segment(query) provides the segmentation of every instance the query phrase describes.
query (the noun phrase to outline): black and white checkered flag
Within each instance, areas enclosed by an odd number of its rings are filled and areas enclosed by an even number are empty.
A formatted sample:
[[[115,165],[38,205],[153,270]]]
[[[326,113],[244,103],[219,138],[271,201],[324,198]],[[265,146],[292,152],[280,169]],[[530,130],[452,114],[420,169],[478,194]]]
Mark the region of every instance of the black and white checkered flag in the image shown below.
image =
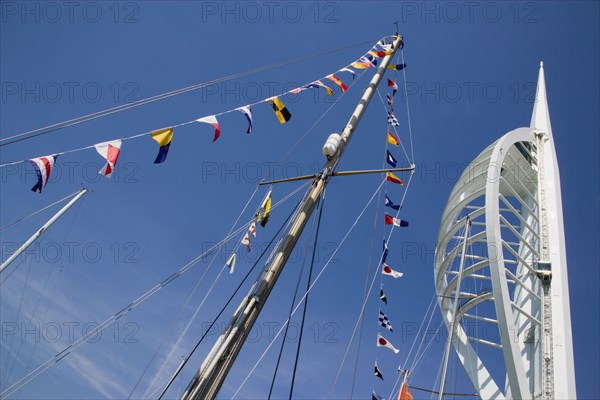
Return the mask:
[[[393,330],[388,318],[383,312],[379,311],[379,324],[383,327],[393,332]]]

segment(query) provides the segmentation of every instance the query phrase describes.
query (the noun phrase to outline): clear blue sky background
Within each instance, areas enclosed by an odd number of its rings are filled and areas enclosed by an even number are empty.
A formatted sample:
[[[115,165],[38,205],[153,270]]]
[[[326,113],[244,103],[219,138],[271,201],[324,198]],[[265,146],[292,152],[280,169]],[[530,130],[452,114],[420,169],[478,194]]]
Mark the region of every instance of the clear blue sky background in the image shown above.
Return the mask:
[[[539,63],[544,60],[551,117],[561,175],[578,394],[580,398],[598,398],[599,344],[598,250],[599,196],[599,4],[595,2],[462,2],[161,2],[79,2],[71,6],[60,3],[1,1],[0,51],[2,89],[0,135],[4,137],[164,92],[291,59],[367,41],[393,33],[396,19],[405,38],[405,54],[417,172],[407,195],[402,217],[412,222],[410,228],[397,232],[390,243],[390,262],[406,276],[385,286],[391,304],[385,310],[397,329],[388,338],[402,351],[398,357],[374,348],[378,302],[375,295],[368,304],[355,388],[356,397],[367,398],[373,386],[386,397],[392,387],[398,364],[404,360],[433,295],[433,254],[441,212],[460,171],[482,150],[510,129],[529,125]],[[36,182],[29,164],[0,169],[1,226],[87,186],[92,192],[53,228],[8,277],[4,272],[0,295],[2,389],[12,383],[163,279],[225,236],[259,181],[273,171],[276,178],[316,172],[322,167],[321,145],[331,132],[341,131],[371,72],[367,72],[289,155],[289,151],[331,104],[331,99],[315,91],[284,99],[293,119],[281,127],[267,105],[254,106],[254,133],[245,135],[246,121],[237,113],[221,117],[222,139],[212,144],[212,127],[194,124],[176,130],[167,162],[153,165],[158,146],[147,137],[124,142],[115,177],[109,180],[96,175],[103,161],[93,149],[62,156],[42,196],[28,190]],[[168,329],[166,344],[170,345],[202,299],[236,243],[235,238],[209,269],[210,256],[106,331],[93,343],[88,343],[37,378],[19,393],[20,398],[126,398]],[[147,131],[235,108],[335,72],[369,49],[365,43],[343,51],[273,69],[0,148],[1,163],[41,156]],[[383,232],[376,205],[372,205],[320,280],[310,300],[305,340],[296,383],[296,398],[326,398],[359,311],[374,230],[376,254]],[[379,176],[335,180],[328,190],[316,266],[319,271],[379,183]],[[222,391],[223,399],[232,396],[285,317],[306,248],[304,238],[250,338]],[[239,260],[235,275],[220,278],[189,333],[168,363],[167,376],[195,342],[295,204],[296,197],[274,212],[265,230],[260,227],[253,251]],[[376,98],[359,128],[342,164],[343,170],[381,167],[386,127],[384,108]],[[239,394],[240,398],[264,398],[268,390],[279,341]],[[411,381],[418,386],[433,387],[445,336],[435,341]],[[50,216],[47,212],[2,233],[2,259]],[[210,335],[168,394],[173,398],[189,381],[216,335]],[[287,397],[293,353],[286,351],[275,397]],[[132,397],[141,398],[165,356],[164,347]],[[180,320],[169,330],[171,321],[206,269],[208,273]],[[354,352],[333,395],[348,398]],[[463,371],[454,363],[454,390],[471,391]],[[373,382],[372,367],[375,356],[387,380]],[[265,192],[260,190],[241,220],[249,220]],[[402,123],[400,134],[408,145],[404,103],[397,107]],[[275,187],[275,202],[296,186],[289,184]],[[399,202],[403,190],[390,188],[389,194]],[[348,85],[352,82],[347,74],[339,74]]]

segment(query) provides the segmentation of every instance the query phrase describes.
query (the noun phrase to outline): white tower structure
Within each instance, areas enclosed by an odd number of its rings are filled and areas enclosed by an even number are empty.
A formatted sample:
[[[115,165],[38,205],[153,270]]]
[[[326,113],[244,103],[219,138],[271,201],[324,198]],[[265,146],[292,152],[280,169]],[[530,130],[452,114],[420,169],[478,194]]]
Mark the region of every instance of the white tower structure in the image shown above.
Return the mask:
[[[576,399],[576,392],[567,271],[560,180],[547,102],[543,63],[540,63],[536,98],[530,125],[509,132],[487,148],[467,167],[453,189],[443,214],[436,247],[434,274],[439,305],[458,360],[463,366],[477,393],[484,399]]]

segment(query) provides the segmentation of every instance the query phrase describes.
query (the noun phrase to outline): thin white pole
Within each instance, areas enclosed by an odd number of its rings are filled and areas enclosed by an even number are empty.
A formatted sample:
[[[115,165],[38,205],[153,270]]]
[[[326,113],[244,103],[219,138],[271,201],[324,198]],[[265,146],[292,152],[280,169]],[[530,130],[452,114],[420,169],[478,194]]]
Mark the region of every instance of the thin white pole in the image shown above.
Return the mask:
[[[89,191],[84,187],[80,192],[51,218],[37,231],[24,243],[5,261],[0,265],[0,273],[7,267],[25,250],[44,232],[72,206],[84,195]]]

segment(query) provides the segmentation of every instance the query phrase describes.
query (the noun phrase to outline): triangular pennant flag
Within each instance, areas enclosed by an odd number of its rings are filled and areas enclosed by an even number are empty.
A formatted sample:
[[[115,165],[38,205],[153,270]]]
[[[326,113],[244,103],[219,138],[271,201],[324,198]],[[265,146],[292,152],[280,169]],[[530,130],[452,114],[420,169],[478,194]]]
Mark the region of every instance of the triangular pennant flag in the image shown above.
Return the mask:
[[[247,247],[247,251],[249,252],[251,251],[251,247],[250,238],[248,233],[246,233],[243,238],[241,242],[241,244],[245,245]]]
[[[387,329],[392,332],[393,332],[393,329],[390,323],[388,318],[383,312],[379,311],[379,325]]]
[[[388,65],[388,69],[397,70],[401,70],[405,68],[406,67],[406,63],[402,63],[404,64],[390,64]]]
[[[393,95],[392,93],[393,97],[398,89],[398,87],[397,85],[393,80],[389,79],[388,80],[388,87],[392,87],[393,89]]]
[[[399,350],[394,347],[389,341],[379,334],[377,334],[377,346],[380,347],[385,347],[391,350],[395,353],[399,353]]]
[[[256,223],[254,222],[252,222],[249,229],[249,233],[254,237],[256,237]]]
[[[287,122],[291,119],[291,114],[287,109],[284,104],[280,101],[278,97],[274,97],[269,100],[269,101],[278,119],[281,124],[285,124]]]
[[[387,297],[384,292],[383,290],[383,286],[381,286],[380,289],[380,300],[384,302],[387,306]]]
[[[387,259],[388,253],[388,248],[385,239],[383,241],[383,252],[382,256],[381,263],[385,263]]]
[[[211,115],[211,116],[204,117],[196,120],[196,122],[200,122],[205,123],[212,125],[215,129],[213,141],[214,143],[220,136],[220,128],[219,124],[215,115]]]
[[[161,163],[165,161],[168,153],[173,136],[173,128],[166,128],[150,132],[151,136],[159,145],[159,151],[154,162],[156,164]]]
[[[391,106],[392,104],[393,106],[393,101],[392,96],[391,98],[389,94],[386,94],[387,102],[387,104]]]
[[[122,143],[121,139],[105,142],[94,145],[95,148],[100,155],[106,159],[107,163],[98,173],[107,177],[107,178],[111,176],[117,162],[120,152],[120,148]]]
[[[405,221],[398,218],[393,217],[390,215],[386,213],[384,216],[384,224],[387,225],[393,225],[399,227],[408,227],[409,225],[408,221]]]
[[[386,160],[389,165],[393,167],[396,167],[397,163],[397,161],[393,156],[389,150],[387,150],[387,155]]]
[[[383,376],[378,367],[377,362],[375,362],[374,373],[374,375],[381,379],[382,380],[384,380]]]
[[[272,190],[269,190],[269,191],[262,204],[261,205],[262,212],[259,211],[259,215],[257,219],[261,226],[265,227],[270,218],[270,214],[272,199],[271,201]]]
[[[386,194],[385,197],[385,206],[389,207],[397,211],[400,209],[400,205],[397,205],[392,202]]]
[[[393,111],[389,111],[387,112],[388,118],[388,124],[392,125],[393,126],[399,126],[399,122],[395,115],[394,115]]]
[[[385,400],[379,396],[373,389],[372,394],[372,400]]]
[[[31,189],[33,192],[42,193],[42,190],[46,185],[48,181],[53,167],[57,159],[58,155],[52,155],[26,160],[34,167],[36,174],[37,178],[37,182]]]
[[[352,78],[354,81],[356,74],[357,73],[353,70],[347,67],[345,67],[341,69],[340,68],[339,72],[348,72],[352,74]]]
[[[396,279],[397,279],[403,276],[403,273],[399,272],[394,270],[386,264],[385,263],[383,264],[382,273],[383,275],[387,275],[391,276]]]
[[[342,92],[344,92],[348,90],[348,88],[338,77],[333,74],[331,74],[326,77],[328,79],[329,79],[335,83],[339,86]]]
[[[387,172],[386,175],[386,180],[397,184],[404,185],[403,181],[402,181],[395,175],[391,172]]]
[[[244,106],[236,109],[244,114],[248,122],[247,134],[250,134],[252,131],[252,113],[250,107],[251,106]]]
[[[236,255],[234,252],[229,259],[226,264],[229,268],[230,270],[230,274],[233,274],[236,262]]]
[[[388,143],[393,144],[391,145],[397,146],[399,145],[399,141],[398,137],[391,132],[388,132],[387,139]]]

